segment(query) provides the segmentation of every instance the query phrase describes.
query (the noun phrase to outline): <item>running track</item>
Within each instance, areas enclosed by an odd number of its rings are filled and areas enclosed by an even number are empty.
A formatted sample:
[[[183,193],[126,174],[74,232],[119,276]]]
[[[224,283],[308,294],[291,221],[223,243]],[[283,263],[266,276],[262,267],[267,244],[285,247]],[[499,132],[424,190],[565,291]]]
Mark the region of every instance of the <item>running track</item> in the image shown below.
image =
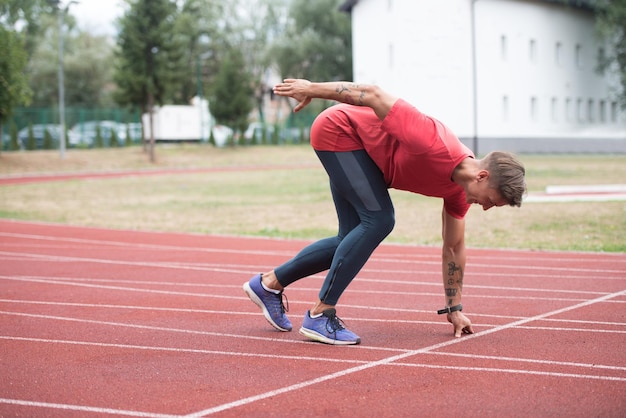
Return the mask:
[[[495,250],[470,250],[464,290],[464,310],[474,322],[475,334],[454,339],[451,326],[434,312],[443,302],[438,248],[382,245],[344,295],[337,313],[364,340],[360,346],[336,347],[306,341],[297,331],[304,313],[315,298],[323,277],[316,276],[300,281],[287,290],[294,333],[274,332],[240,288],[244,280],[285,260],[305,243],[301,241],[111,230],[0,220],[0,417],[42,417],[135,416],[139,417],[260,416],[440,417],[517,416],[624,417],[626,405],[626,254],[574,253]]]

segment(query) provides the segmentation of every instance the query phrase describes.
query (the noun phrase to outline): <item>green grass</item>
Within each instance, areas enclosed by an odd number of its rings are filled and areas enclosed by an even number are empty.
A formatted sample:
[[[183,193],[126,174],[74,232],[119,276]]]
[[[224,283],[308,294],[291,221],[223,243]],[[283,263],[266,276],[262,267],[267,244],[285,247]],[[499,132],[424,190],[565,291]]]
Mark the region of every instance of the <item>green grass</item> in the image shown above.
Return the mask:
[[[166,168],[225,168],[207,172],[34,183],[0,187],[0,217],[4,218],[139,230],[205,233],[312,239],[336,233],[336,221],[326,175],[309,146],[257,147],[218,149],[206,146],[185,145],[157,147],[157,164],[151,164],[139,148],[111,150],[70,150],[62,161],[56,152],[6,153],[0,154],[0,175],[135,169],[146,170]],[[468,213],[466,241],[469,247],[510,248],[552,250],[626,252],[626,202],[542,203],[526,203],[520,208],[504,207],[483,212],[477,205]],[[527,168],[529,191],[543,191],[547,185],[596,184],[624,183],[626,179],[626,155],[611,156],[597,155],[520,155]],[[440,246],[441,200],[392,190],[397,222],[388,242]]]

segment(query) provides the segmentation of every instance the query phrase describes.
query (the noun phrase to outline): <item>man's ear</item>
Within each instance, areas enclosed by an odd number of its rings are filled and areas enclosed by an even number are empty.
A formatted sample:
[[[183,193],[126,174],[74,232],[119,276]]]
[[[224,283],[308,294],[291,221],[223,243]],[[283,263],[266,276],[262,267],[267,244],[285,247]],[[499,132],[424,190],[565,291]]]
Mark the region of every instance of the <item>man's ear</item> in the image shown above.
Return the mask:
[[[478,172],[476,178],[478,182],[485,180],[488,180],[490,175],[489,171],[483,169]]]

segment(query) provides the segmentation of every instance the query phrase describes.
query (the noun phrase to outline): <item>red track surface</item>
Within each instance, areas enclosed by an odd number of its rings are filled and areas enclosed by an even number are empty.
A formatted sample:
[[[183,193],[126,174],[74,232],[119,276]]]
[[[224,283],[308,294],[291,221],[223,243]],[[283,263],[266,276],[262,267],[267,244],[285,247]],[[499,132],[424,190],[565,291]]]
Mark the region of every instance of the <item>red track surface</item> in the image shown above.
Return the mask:
[[[464,310],[473,321],[475,334],[454,339],[451,326],[434,312],[443,304],[438,248],[382,245],[343,296],[337,314],[364,340],[360,346],[336,347],[309,342],[297,333],[303,315],[315,299],[322,279],[320,275],[300,281],[287,290],[294,331],[286,334],[273,330],[240,288],[250,276],[283,262],[304,244],[298,241],[133,232],[0,220],[0,416],[82,417],[87,416],[356,416],[360,417],[439,416],[624,416],[626,408],[626,254],[470,250],[464,290]]]

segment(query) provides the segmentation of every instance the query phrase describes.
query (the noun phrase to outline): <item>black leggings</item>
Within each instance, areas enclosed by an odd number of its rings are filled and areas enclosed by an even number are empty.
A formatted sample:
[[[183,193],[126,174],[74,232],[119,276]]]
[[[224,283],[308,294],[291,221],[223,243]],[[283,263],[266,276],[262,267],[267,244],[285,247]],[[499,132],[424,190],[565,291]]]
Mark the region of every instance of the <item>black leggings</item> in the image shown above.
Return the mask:
[[[319,299],[324,303],[335,306],[344,291],[366,262],[374,250],[392,230],[395,224],[394,209],[381,171],[364,150],[345,152],[315,151],[329,176],[331,192],[336,209],[339,223],[338,232],[336,236],[320,240],[304,248],[292,259],[275,269],[277,280],[284,287],[302,278],[324,271],[329,270],[319,294]]]

